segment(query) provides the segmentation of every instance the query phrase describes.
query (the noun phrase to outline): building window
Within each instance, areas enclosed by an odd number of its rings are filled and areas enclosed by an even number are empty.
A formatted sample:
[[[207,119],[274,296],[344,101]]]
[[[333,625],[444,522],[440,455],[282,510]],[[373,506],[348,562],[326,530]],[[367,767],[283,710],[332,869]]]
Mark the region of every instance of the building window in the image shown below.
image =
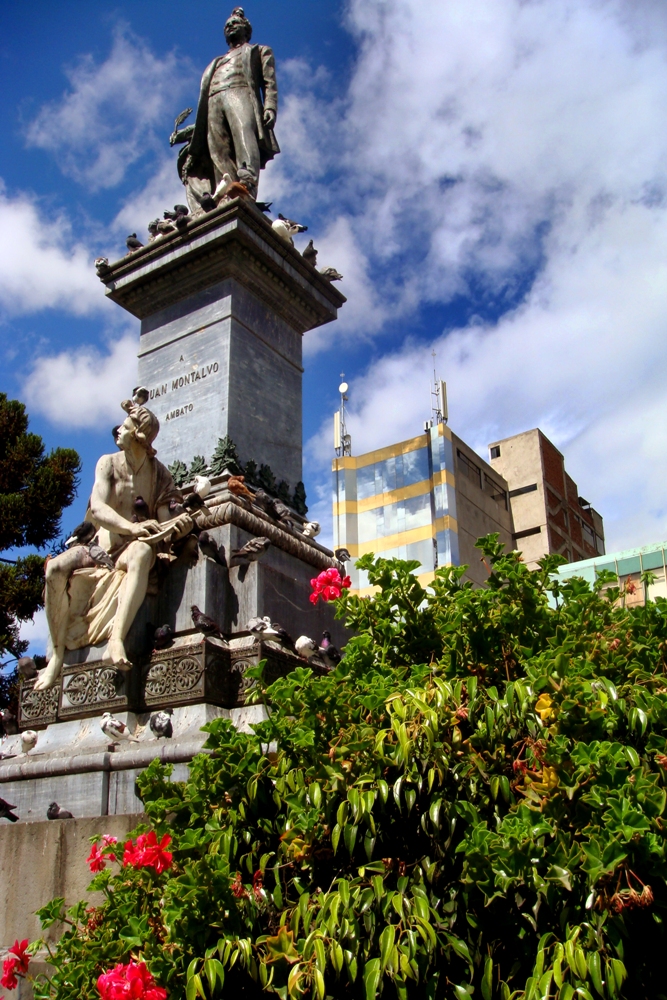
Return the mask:
[[[509,491],[509,497],[511,498],[532,492],[537,491],[538,487],[536,483]]]
[[[484,474],[484,491],[490,494],[493,500],[507,509],[507,498],[506,491],[492,480],[487,474]]]
[[[482,484],[481,477],[481,469],[476,465],[463,453],[457,449],[458,465],[461,472],[479,487],[481,488]]]
[[[531,528],[527,529],[514,533],[513,536],[514,540],[519,539],[533,535],[541,533],[541,526]]]
[[[501,454],[500,446],[494,446],[490,448],[490,458],[493,459],[499,458]]]
[[[581,522],[584,540],[593,548],[595,548],[595,534],[593,530],[586,522],[582,520]]]

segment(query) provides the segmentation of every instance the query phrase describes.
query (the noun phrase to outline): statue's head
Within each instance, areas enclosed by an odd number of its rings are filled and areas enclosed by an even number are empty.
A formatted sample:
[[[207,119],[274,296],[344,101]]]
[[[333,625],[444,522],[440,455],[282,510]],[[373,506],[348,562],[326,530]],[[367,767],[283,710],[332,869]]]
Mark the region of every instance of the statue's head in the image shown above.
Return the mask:
[[[155,414],[144,406],[139,405],[129,399],[122,402],[121,407],[129,415],[117,430],[114,436],[118,447],[122,450],[127,450],[133,440],[143,447],[150,457],[154,457],[157,451],[151,446],[159,431],[159,421]]]
[[[235,7],[225,25],[224,32],[227,43],[231,46],[250,41],[252,34],[252,27],[249,21],[245,16],[244,11],[242,7]]]

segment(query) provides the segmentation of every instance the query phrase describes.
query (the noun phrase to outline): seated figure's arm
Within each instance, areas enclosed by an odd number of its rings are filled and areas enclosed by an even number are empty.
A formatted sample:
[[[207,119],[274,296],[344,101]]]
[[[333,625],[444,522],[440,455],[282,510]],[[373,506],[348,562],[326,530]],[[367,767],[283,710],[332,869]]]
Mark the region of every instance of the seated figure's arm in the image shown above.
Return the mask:
[[[95,469],[95,479],[90,502],[92,516],[97,524],[114,534],[136,537],[140,533],[136,530],[141,526],[129,521],[114,509],[110,504],[113,499],[114,471],[111,455],[101,456]]]

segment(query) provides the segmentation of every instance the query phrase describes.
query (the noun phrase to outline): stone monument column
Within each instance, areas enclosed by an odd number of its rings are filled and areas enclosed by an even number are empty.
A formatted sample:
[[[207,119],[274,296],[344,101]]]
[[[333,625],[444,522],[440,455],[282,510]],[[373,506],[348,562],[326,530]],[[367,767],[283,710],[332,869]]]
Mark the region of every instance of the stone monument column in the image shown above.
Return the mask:
[[[276,232],[251,200],[236,199],[192,221],[184,233],[175,232],[116,262],[102,277],[108,297],[141,320],[138,383],[149,390],[148,404],[160,421],[160,459],[167,465],[178,459],[188,464],[196,453],[210,459],[218,440],[228,435],[236,444],[241,460],[270,465],[277,478],[286,480],[292,488],[302,479],[302,337],[305,332],[335,319],[345,297]]]

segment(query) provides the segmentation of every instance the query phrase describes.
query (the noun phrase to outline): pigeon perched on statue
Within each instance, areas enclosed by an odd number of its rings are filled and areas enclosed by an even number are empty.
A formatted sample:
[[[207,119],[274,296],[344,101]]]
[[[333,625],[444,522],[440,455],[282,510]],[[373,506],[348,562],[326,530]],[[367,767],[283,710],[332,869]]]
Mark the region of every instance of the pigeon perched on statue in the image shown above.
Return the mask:
[[[314,538],[320,533],[321,529],[319,522],[314,521],[305,523],[302,534],[307,537]]]
[[[150,510],[148,505],[142,496],[138,495],[134,501],[133,505],[134,507],[136,521],[141,522],[150,518]]]
[[[274,505],[274,499],[262,489],[258,489],[253,497],[253,503],[271,517],[277,517]]]
[[[342,547],[336,549],[334,553],[335,557],[340,563],[345,564],[346,562],[351,561],[351,556],[347,548]]]
[[[193,492],[186,497],[181,505],[182,509],[179,513],[182,512],[191,513],[195,511],[203,509],[206,506],[202,498],[195,492]],[[170,504],[170,510],[171,508],[171,502]]]
[[[74,818],[72,813],[59,807],[58,803],[54,801],[49,806],[47,810],[47,820],[61,820],[72,819]]]
[[[125,723],[120,720],[113,717],[110,712],[104,712],[100,726],[103,732],[111,741],[116,742],[120,740],[126,740],[134,742],[140,742],[137,738],[131,735],[128,728]]]
[[[25,755],[36,746],[38,741],[38,732],[31,730],[26,730],[21,733],[21,743],[22,751]]]
[[[171,717],[173,709],[165,709],[152,714],[149,723],[151,731],[159,738],[171,738],[173,735],[173,729]]]
[[[7,801],[0,797],[0,818],[8,819],[11,822],[17,822],[20,817],[11,812],[17,808],[17,807],[8,803]]]
[[[320,275],[330,282],[343,280],[343,275],[339,272],[333,267],[327,267],[319,271]]]
[[[303,258],[312,266],[315,267],[317,262],[318,251],[314,246],[312,238],[310,239],[308,244],[302,253]]]
[[[155,219],[148,222],[147,228],[149,235],[148,242],[151,243],[153,242],[161,235],[159,231],[159,219]]]
[[[248,565],[250,563],[256,561],[263,556],[270,546],[270,540],[263,536],[259,536],[248,541],[245,545],[238,549],[232,550],[230,564],[230,566]]]
[[[214,191],[212,197],[216,204],[218,204],[222,198],[226,195],[234,182],[233,179],[229,173],[225,172]]]
[[[126,244],[127,248],[130,253],[135,252],[140,249],[144,246],[137,238],[137,234],[132,232],[126,239]]]
[[[242,496],[252,500],[254,499],[254,494],[249,490],[245,484],[245,478],[242,474],[237,476],[231,476],[226,485],[228,490],[235,496]]]
[[[167,210],[164,213],[164,218],[173,222],[178,229],[185,229],[191,218],[188,207],[181,204],[176,204],[173,211]]]
[[[84,521],[75,527],[70,537],[66,539],[64,544],[68,547],[75,544],[87,545],[91,542],[97,533],[97,529],[95,525],[88,521]]]
[[[186,512],[185,505],[172,498],[172,500],[170,500],[168,505],[171,516],[174,517],[178,516]]]
[[[269,616],[252,618],[247,624],[247,630],[255,635],[270,639],[295,650],[295,644],[288,632],[281,626],[278,623],[272,622]]]
[[[197,475],[194,477],[193,486],[194,492],[203,500],[208,496],[211,490],[211,481],[206,477],[201,475]]]
[[[206,636],[216,636],[222,639],[222,633],[218,625],[214,620],[202,612],[196,605],[191,605],[191,618],[196,629]]]
[[[224,547],[218,544],[212,536],[206,531],[201,531],[198,540],[199,547],[205,556],[212,559],[220,565],[226,567],[227,563],[226,561]]]
[[[152,639],[153,648],[156,650],[166,649],[173,645],[173,629],[167,624],[166,624],[154,629]]]
[[[0,709],[0,728],[4,731],[5,735],[16,735],[18,732],[18,727],[16,717],[10,710],[9,708]]]
[[[105,568],[110,571],[115,570],[115,564],[107,552],[99,545],[95,543],[91,543],[88,547],[89,554],[96,564]]]
[[[148,402],[150,394],[148,389],[144,386],[138,386],[133,389],[132,401],[139,406],[143,406]]]
[[[295,642],[295,648],[298,654],[309,661],[313,656],[319,652],[319,646],[314,640],[302,634]]]
[[[308,227],[300,224],[279,214],[278,219],[272,223],[272,228],[281,239],[293,246],[293,236],[299,233],[307,231]]]
[[[330,632],[326,630],[322,634],[322,638],[320,644],[319,653],[327,666],[334,667],[341,661],[341,655],[339,651],[332,642]]]
[[[263,213],[267,213],[271,210],[272,202],[255,201],[255,206]]]
[[[24,656],[19,658],[17,664],[18,672],[23,679],[28,680],[37,676],[38,669],[34,659],[29,656]]]
[[[95,259],[94,263],[98,276],[101,276],[110,270],[109,260],[105,257],[100,257]]]
[[[213,211],[217,206],[217,205],[212,195],[208,192],[204,192],[199,198],[195,193],[194,196],[199,202],[203,210],[207,213]]]

